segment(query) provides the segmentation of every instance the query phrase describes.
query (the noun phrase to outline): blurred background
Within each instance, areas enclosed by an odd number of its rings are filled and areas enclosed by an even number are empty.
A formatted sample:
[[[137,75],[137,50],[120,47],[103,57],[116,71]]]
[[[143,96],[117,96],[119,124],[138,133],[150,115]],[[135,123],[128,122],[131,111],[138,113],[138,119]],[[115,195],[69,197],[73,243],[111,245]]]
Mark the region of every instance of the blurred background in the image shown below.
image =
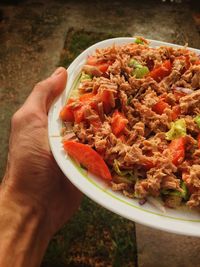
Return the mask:
[[[8,141],[10,126],[10,118],[23,102],[32,89],[35,83],[51,74],[56,67],[61,65],[67,67],[74,58],[83,50],[95,42],[112,37],[141,35],[147,38],[169,42],[183,45],[187,43],[190,47],[200,48],[200,0],[175,0],[156,0],[92,1],[71,1],[63,0],[55,1],[51,0],[47,1],[43,0],[5,1],[0,0],[0,7],[0,178],[4,174],[8,145]],[[151,229],[131,222],[106,210],[85,197],[79,211],[70,222],[57,233],[50,244],[42,265],[44,267],[82,267],[176,267],[200,267],[200,240],[196,238],[180,236]]]

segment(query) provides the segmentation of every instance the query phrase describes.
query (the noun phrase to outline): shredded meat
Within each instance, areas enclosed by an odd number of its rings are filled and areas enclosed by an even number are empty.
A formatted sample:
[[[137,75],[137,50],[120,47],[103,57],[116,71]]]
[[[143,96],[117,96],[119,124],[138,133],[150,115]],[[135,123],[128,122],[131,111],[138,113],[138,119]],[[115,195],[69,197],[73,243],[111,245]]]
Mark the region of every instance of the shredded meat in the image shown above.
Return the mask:
[[[126,183],[119,183],[121,184],[112,183],[112,190],[115,191],[119,191],[123,190],[128,189],[129,185]]]
[[[188,95],[181,98],[180,101],[180,107],[183,115],[184,114],[200,114],[200,89]]]

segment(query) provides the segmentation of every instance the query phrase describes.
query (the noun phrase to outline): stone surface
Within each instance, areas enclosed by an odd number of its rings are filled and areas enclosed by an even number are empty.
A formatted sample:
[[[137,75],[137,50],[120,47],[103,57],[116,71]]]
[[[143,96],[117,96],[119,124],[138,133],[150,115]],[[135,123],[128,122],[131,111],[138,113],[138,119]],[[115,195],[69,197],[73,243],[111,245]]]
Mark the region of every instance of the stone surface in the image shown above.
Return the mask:
[[[153,229],[142,225],[136,224],[137,241],[138,255],[138,266],[141,267],[196,267],[200,266],[200,240],[199,238],[183,236],[169,233]]]

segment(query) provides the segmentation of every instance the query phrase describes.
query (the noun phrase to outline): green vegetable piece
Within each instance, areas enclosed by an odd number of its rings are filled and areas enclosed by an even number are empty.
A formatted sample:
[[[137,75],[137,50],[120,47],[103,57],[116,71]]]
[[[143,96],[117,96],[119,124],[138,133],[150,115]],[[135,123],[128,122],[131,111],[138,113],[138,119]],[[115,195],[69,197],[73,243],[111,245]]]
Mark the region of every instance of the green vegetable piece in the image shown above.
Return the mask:
[[[184,181],[181,181],[181,187],[183,191],[182,194],[182,198],[187,201],[189,198],[189,192],[187,187]]]
[[[194,120],[197,124],[200,129],[200,115],[197,115],[194,119]]]
[[[130,105],[133,98],[132,96],[129,96],[127,100],[127,105]]]
[[[125,171],[121,171],[119,167],[119,164],[117,160],[114,160],[113,166],[114,170],[118,175],[123,177],[129,180],[130,181],[135,181],[136,179],[136,178],[132,171],[129,170]]]
[[[139,67],[135,68],[135,70],[131,73],[137,78],[143,78],[147,73],[148,75],[149,71],[148,67],[144,66]]]
[[[183,118],[176,121],[171,123],[171,127],[169,131],[166,134],[166,139],[169,140],[173,140],[175,139],[186,135],[186,124],[184,119]]]
[[[114,160],[114,162],[113,166],[114,170],[117,174],[121,176],[125,176],[129,174],[131,172],[129,171],[121,171],[119,168],[119,164],[117,160]]]
[[[129,63],[128,64],[129,67],[133,67],[134,69],[132,73],[132,75],[136,77],[137,78],[142,78],[147,74],[149,73],[149,70],[147,66],[144,66],[139,63],[139,62],[134,59],[130,59]]]
[[[164,189],[160,192],[164,195],[178,196],[181,197],[182,195],[182,193],[180,191],[167,189]]]
[[[83,72],[82,71],[80,81],[82,82],[87,80],[90,81],[92,80],[92,75],[87,74]]]
[[[135,41],[136,44],[142,44],[143,46],[144,42],[141,38],[136,38]]]
[[[161,192],[161,194],[165,195],[176,196],[180,197],[186,201],[189,199],[189,193],[187,188],[185,182],[181,181],[180,186],[182,190],[182,192],[177,190],[165,189],[164,188]]]
[[[139,62],[132,58],[132,60],[131,58],[128,64],[129,67],[133,67],[136,68],[139,66],[140,68],[142,66]]]

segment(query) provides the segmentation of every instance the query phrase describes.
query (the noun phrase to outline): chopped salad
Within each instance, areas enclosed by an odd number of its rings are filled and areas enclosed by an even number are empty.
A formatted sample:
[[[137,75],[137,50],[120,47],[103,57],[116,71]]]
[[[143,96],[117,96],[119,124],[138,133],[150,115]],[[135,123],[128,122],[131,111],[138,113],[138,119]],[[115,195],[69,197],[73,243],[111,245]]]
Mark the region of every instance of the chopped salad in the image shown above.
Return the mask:
[[[181,48],[164,47],[152,48],[146,39],[138,37],[131,43],[119,46],[115,45],[102,49],[97,49],[94,54],[88,56],[69,98],[59,114],[64,126],[62,132],[64,150],[73,158],[89,171],[108,182],[114,191],[120,191],[127,197],[139,199],[139,203],[143,204],[150,197],[160,197],[166,206],[175,208],[181,205],[186,205],[192,208],[200,206],[200,56],[185,47]]]

